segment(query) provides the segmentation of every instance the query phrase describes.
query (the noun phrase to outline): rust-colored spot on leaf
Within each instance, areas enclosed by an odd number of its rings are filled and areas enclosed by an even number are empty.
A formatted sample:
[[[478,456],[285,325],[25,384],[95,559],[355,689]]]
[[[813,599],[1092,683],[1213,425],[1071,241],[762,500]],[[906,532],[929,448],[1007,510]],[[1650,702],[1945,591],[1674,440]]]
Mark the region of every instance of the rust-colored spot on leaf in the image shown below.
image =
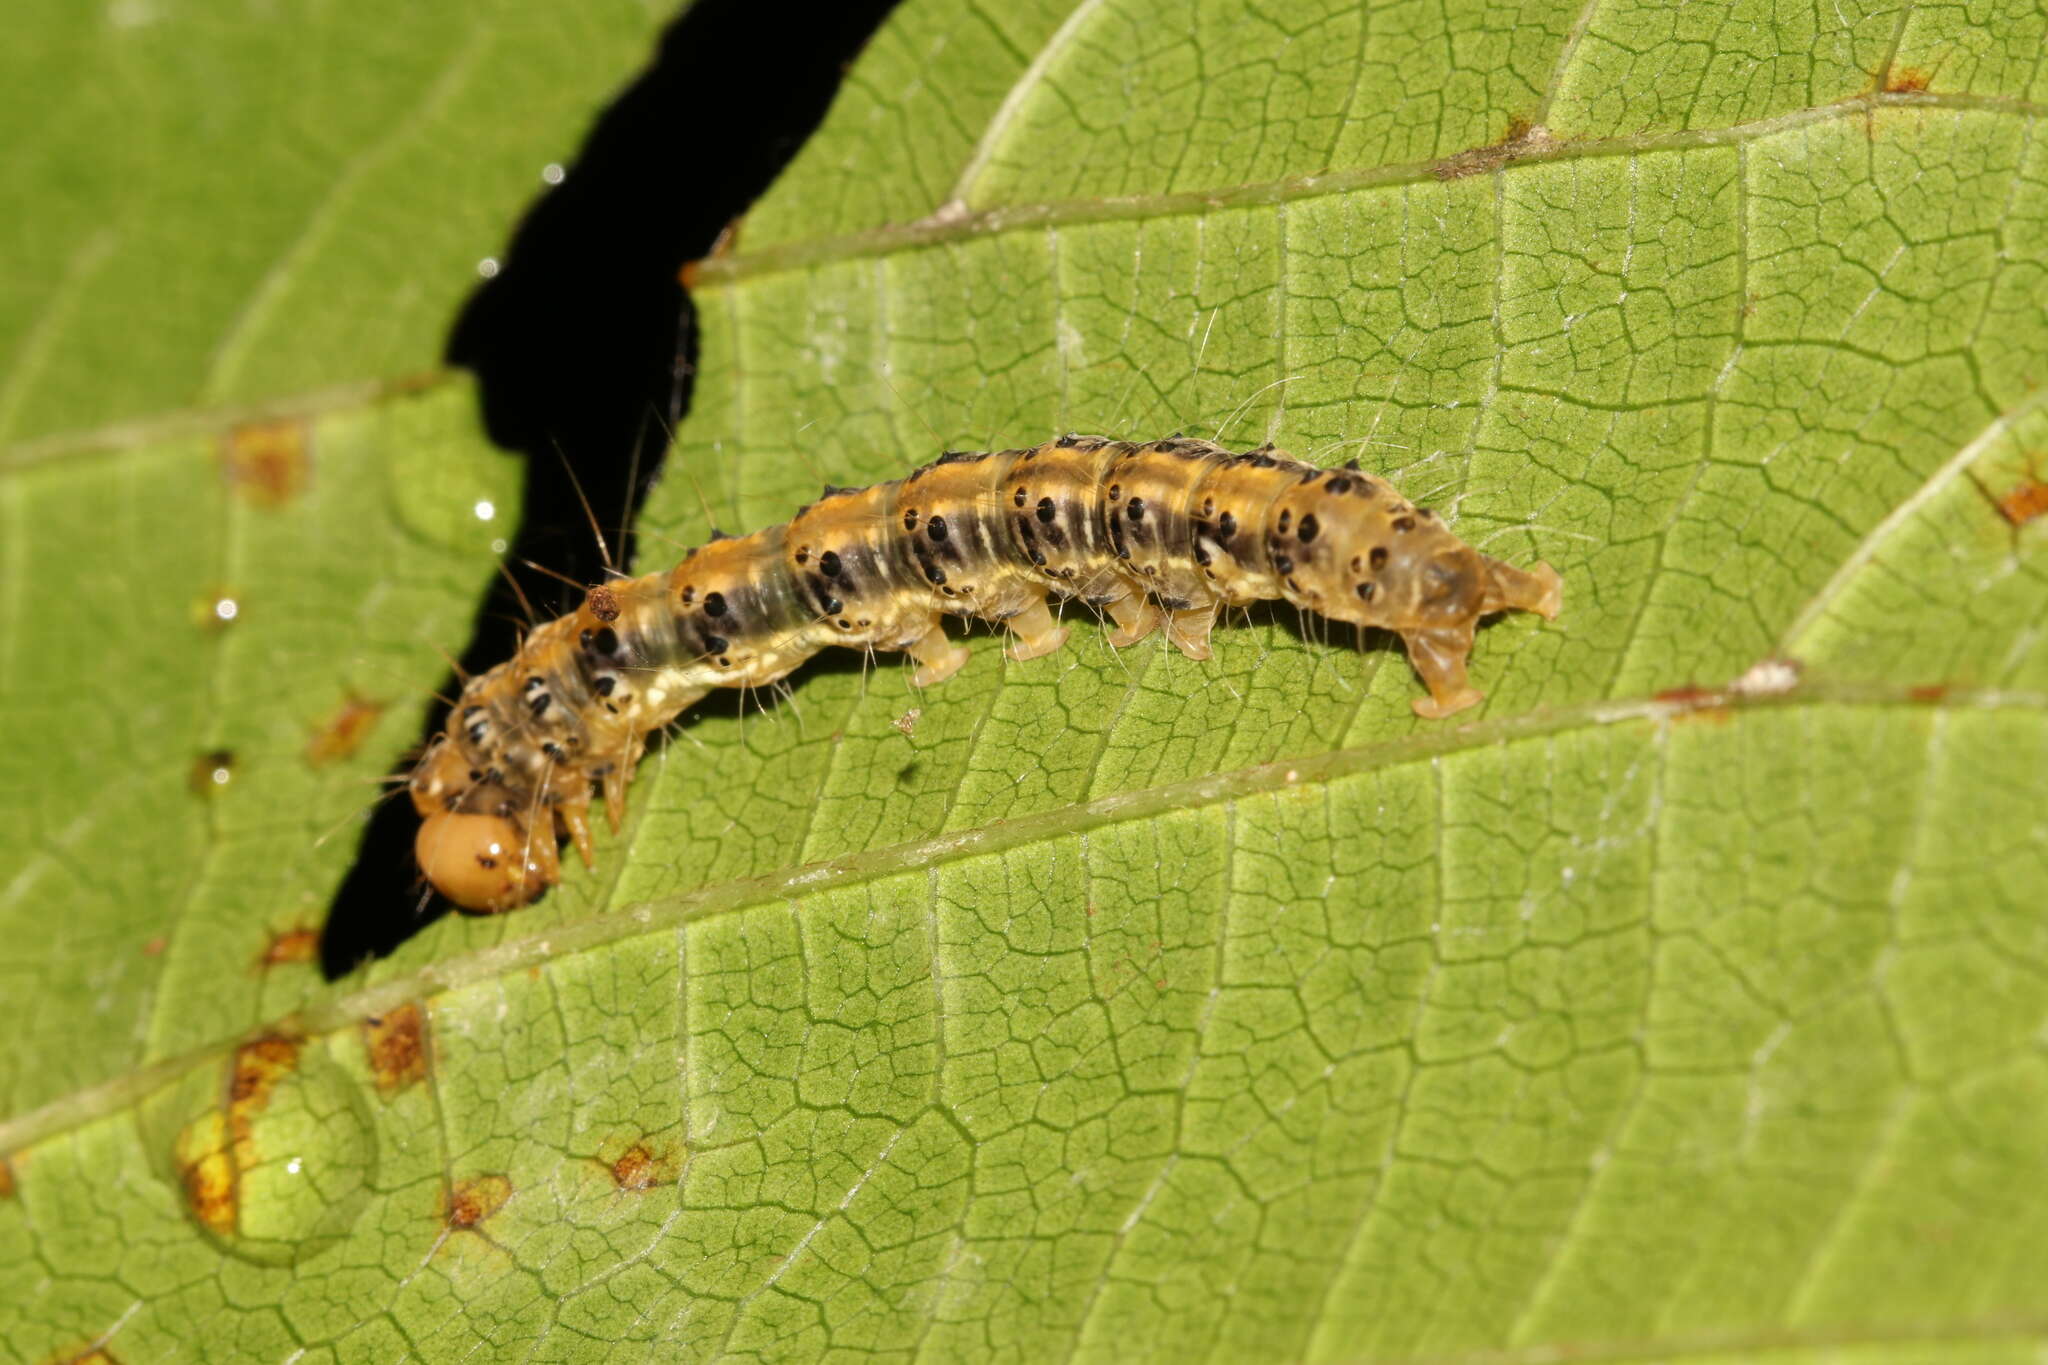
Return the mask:
[[[1932,73],[1917,67],[1908,66],[1895,69],[1889,74],[1884,87],[1887,93],[1915,93],[1927,91],[1931,82]]]
[[[17,1185],[13,1163],[10,1158],[0,1157],[0,1200],[11,1200],[17,1195]]]
[[[153,958],[161,955],[167,947],[167,937],[163,935],[158,935],[153,937],[143,945],[142,952],[145,957]]]
[[[362,1024],[364,1046],[380,1094],[388,1097],[426,1078],[430,1064],[425,1013],[418,1004],[407,1003],[382,1015],[366,1018]]]
[[[2013,526],[2023,525],[2048,513],[2048,483],[2029,478],[1999,499],[1997,504],[2000,514]]]
[[[229,1090],[229,1115],[238,1137],[245,1136],[249,1121],[266,1107],[279,1081],[297,1069],[300,1046],[299,1041],[280,1035],[267,1035],[239,1048],[235,1056]]]
[[[501,1174],[488,1174],[457,1183],[444,1195],[443,1212],[448,1226],[455,1230],[473,1229],[494,1215],[509,1200],[513,1188],[508,1177]]]
[[[221,1237],[233,1236],[239,1222],[239,1186],[238,1173],[222,1115],[216,1110],[181,1134],[177,1153],[184,1195],[188,1208],[201,1226]]]
[[[607,1165],[613,1181],[619,1190],[637,1192],[663,1185],[674,1184],[678,1178],[677,1163],[674,1153],[657,1149],[643,1140],[628,1147]]]
[[[1559,145],[1546,126],[1531,123],[1520,116],[1510,119],[1505,135],[1496,143],[1459,152],[1441,159],[1432,165],[1431,172],[1438,180],[1449,181],[1495,171],[1517,160],[1553,150]]]
[[[1943,701],[1949,692],[1946,684],[1926,684],[1912,687],[1908,692],[1909,699],[1915,702],[1931,704]]]
[[[258,959],[257,964],[259,968],[310,962],[316,958],[319,940],[318,930],[297,927],[273,934]]]
[[[1675,708],[1679,719],[1701,718],[1725,723],[1730,717],[1726,696],[1722,691],[1693,684],[1687,685],[1654,693],[1653,700]]]
[[[281,506],[301,496],[311,478],[310,425],[303,418],[246,424],[227,432],[220,449],[223,473],[230,487],[249,501],[264,506]]]
[[[223,1237],[235,1234],[239,1219],[240,1172],[254,1168],[260,1159],[253,1140],[254,1119],[267,1108],[278,1083],[298,1069],[301,1041],[279,1034],[266,1034],[238,1048],[230,1066],[225,1106],[212,1108],[181,1130],[175,1143],[174,1156],[188,1208],[203,1227]]]
[[[306,761],[316,766],[353,756],[370,733],[385,710],[385,704],[350,694],[329,718],[316,728],[306,747]]]

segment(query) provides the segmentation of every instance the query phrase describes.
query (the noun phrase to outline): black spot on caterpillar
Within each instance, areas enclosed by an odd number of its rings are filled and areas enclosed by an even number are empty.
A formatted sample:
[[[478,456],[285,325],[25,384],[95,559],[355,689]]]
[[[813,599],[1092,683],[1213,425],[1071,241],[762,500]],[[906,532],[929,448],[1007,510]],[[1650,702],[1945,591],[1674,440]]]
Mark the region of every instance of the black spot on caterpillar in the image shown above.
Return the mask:
[[[1466,673],[1477,621],[1508,608],[1557,616],[1562,580],[1546,563],[1525,572],[1471,548],[1383,481],[1354,467],[1327,472],[1264,449],[1238,454],[1196,439],[1136,443],[1069,435],[1031,450],[947,454],[900,480],[829,494],[781,525],[697,547],[672,569],[593,588],[581,609],[538,627],[513,658],[468,682],[443,734],[433,739],[409,779],[421,823],[414,851],[427,880],[463,910],[498,913],[530,903],[561,878],[557,840],[565,834],[590,863],[588,809],[599,792],[615,828],[646,738],[718,687],[767,687],[828,645],[907,653],[920,688],[946,680],[969,656],[943,633],[947,613],[999,623],[1011,633],[1010,658],[1023,662],[1060,649],[1069,634],[1050,612],[1047,594],[1096,606],[1113,624],[1109,643],[1128,647],[1158,630],[1189,658],[1204,659],[1220,608],[1276,598],[1333,620],[1396,631],[1428,693],[1410,704],[1426,720],[1450,716],[1482,700]]]

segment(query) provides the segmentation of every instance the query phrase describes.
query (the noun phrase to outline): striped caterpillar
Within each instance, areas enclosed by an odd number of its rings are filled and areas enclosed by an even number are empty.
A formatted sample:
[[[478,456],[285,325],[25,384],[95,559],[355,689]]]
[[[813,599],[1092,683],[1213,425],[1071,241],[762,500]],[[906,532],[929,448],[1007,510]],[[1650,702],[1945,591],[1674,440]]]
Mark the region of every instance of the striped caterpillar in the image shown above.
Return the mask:
[[[1109,617],[1113,647],[1130,646],[1158,629],[1190,659],[1209,658],[1208,639],[1220,608],[1277,598],[1334,620],[1397,631],[1428,693],[1410,704],[1426,720],[1450,716],[1482,700],[1465,668],[1479,618],[1511,608],[1556,618],[1562,579],[1547,563],[1525,572],[1481,553],[1356,463],[1325,471],[1262,448],[1239,454],[1195,438],[1135,443],[1068,435],[1033,449],[945,455],[902,479],[858,489],[831,488],[783,525],[695,548],[674,569],[592,587],[580,609],[537,627],[512,659],[467,682],[445,730],[430,743],[408,781],[422,823],[414,849],[425,878],[460,909],[496,913],[529,904],[560,879],[558,839],[565,834],[590,864],[589,807],[600,792],[615,831],[645,738],[717,688],[768,686],[827,645],[906,653],[916,665],[911,681],[925,688],[949,678],[969,657],[942,630],[947,613],[1001,623],[1010,633],[1009,657],[1023,662],[1060,649],[1069,632],[1054,619],[1047,596],[1078,599]]]

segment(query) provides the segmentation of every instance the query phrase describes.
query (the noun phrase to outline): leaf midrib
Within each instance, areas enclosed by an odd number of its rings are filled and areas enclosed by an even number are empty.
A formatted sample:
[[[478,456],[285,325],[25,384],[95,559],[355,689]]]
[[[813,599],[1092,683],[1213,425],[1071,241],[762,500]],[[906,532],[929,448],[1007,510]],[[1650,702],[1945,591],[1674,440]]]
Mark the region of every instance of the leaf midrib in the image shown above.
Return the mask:
[[[2048,693],[1994,688],[1950,688],[1937,698],[1914,686],[1813,683],[1776,695],[1747,694],[1735,688],[1578,703],[1294,759],[1280,760],[1164,784],[700,887],[631,905],[504,943],[459,954],[302,1011],[285,1014],[248,1030],[71,1093],[0,1123],[0,1153],[16,1152],[120,1111],[192,1069],[217,1061],[251,1038],[279,1034],[308,1037],[337,1032],[401,1005],[644,935],[670,931],[712,916],[1018,847],[1180,810],[1197,809],[1536,738],[1628,723],[1668,725],[1703,712],[1730,716],[1777,709],[1892,706],[1914,710],[2048,712]]]

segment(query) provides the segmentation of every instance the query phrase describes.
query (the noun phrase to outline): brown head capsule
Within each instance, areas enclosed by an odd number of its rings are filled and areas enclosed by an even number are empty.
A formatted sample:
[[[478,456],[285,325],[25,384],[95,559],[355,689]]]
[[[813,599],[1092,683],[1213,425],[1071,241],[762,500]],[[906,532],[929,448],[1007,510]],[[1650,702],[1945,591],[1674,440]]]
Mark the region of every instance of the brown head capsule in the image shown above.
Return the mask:
[[[496,815],[444,811],[427,816],[415,839],[415,855],[422,872],[437,891],[462,910],[477,913],[497,913],[529,905],[545,891],[551,880],[539,856],[531,846],[535,841],[512,820]],[[552,832],[547,836],[552,852]]]

